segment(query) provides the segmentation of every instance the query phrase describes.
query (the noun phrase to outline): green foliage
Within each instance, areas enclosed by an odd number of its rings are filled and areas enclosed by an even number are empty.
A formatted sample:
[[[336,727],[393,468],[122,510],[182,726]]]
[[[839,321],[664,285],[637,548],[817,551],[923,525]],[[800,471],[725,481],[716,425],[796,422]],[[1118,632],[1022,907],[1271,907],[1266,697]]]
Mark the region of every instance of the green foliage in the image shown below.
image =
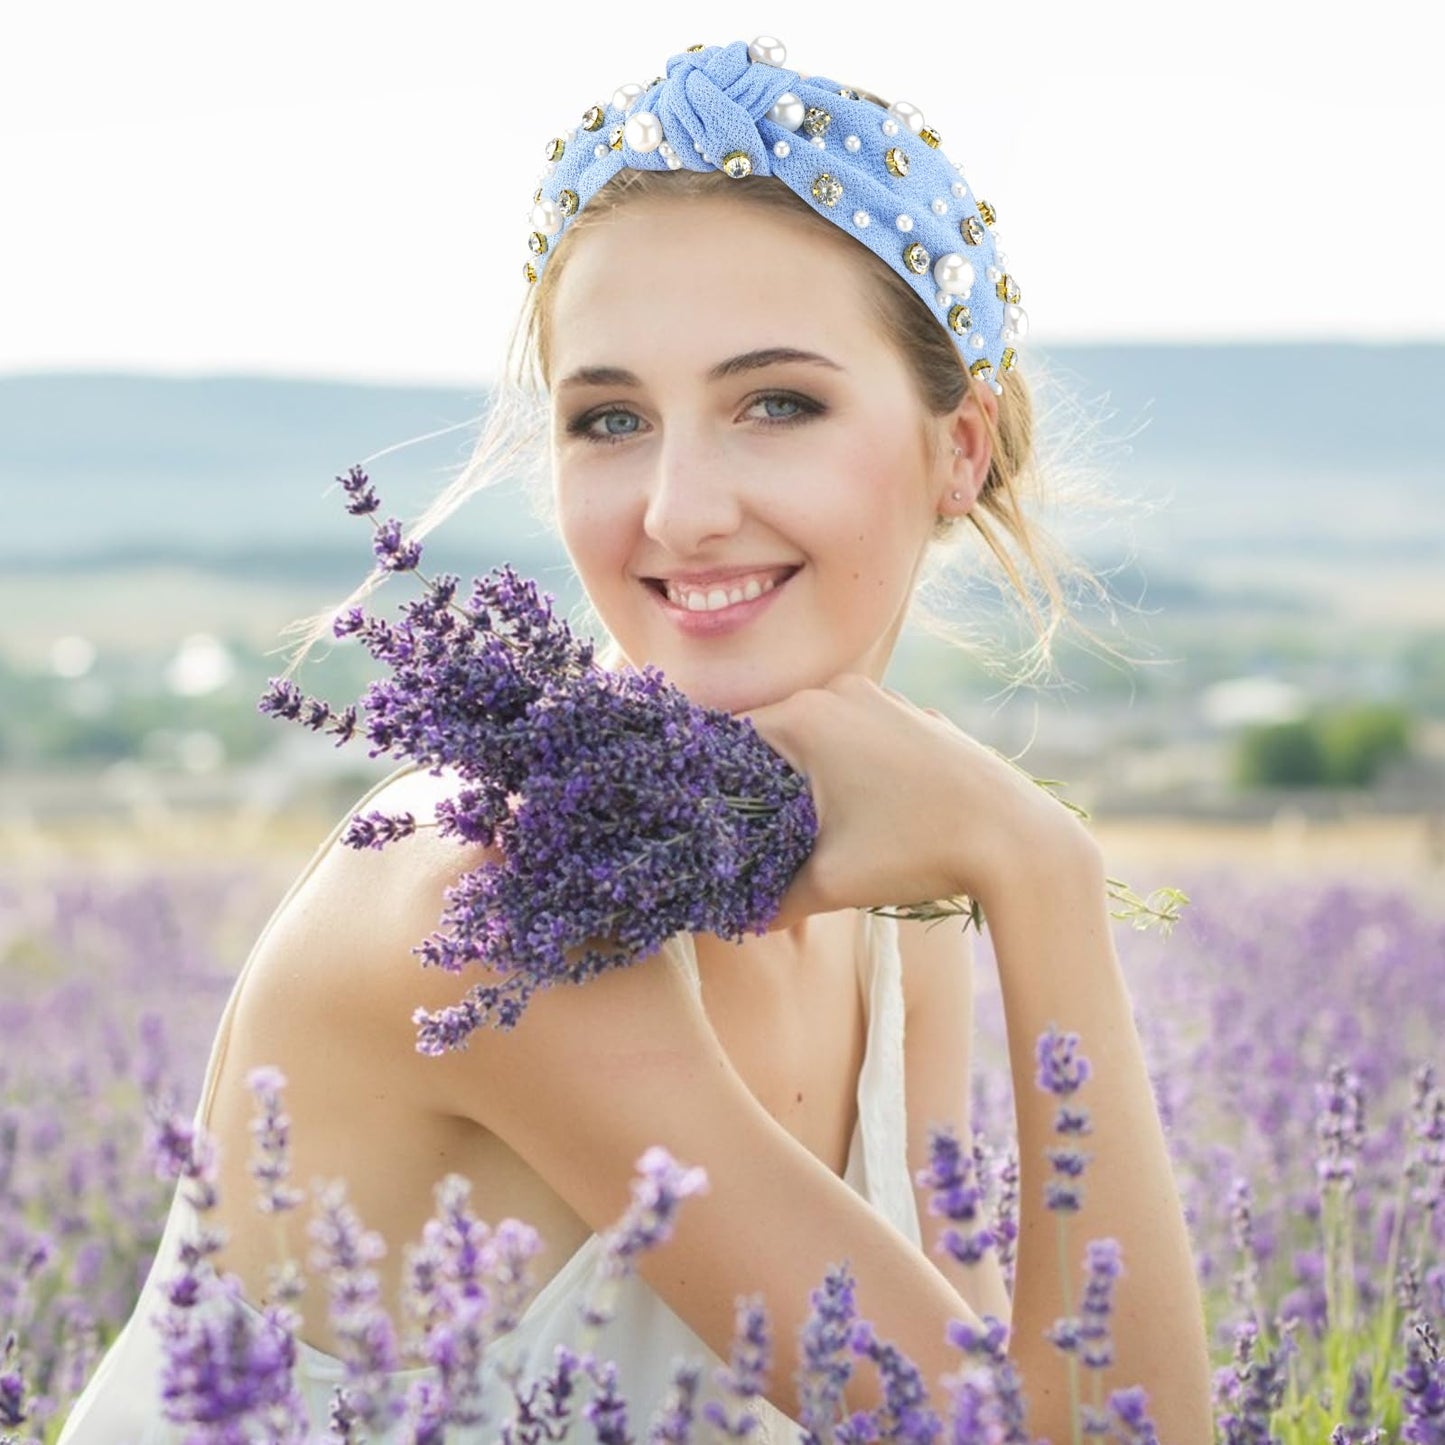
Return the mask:
[[[1303,718],[1248,728],[1241,733],[1234,755],[1233,777],[1240,787],[1367,787],[1374,782],[1385,763],[1410,753],[1411,713],[1397,704],[1369,703],[1317,710]]]

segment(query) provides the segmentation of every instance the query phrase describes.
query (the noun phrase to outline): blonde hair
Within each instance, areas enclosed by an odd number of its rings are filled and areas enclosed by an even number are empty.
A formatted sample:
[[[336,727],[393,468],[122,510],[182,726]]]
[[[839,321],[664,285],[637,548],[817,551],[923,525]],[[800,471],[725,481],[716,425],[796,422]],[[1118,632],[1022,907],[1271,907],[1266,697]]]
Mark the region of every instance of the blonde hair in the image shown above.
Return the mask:
[[[1024,362],[1034,375],[1030,385],[1019,366],[1002,373],[996,427],[982,407],[993,449],[986,482],[965,519],[999,574],[990,579],[1019,607],[1034,635],[1010,672],[1007,653],[953,620],[970,577],[958,565],[961,531],[953,517],[939,519],[909,609],[909,622],[1004,676],[1010,688],[1055,676],[1054,638],[1066,624],[1112,657],[1124,657],[1074,616],[1068,588],[1094,595],[1113,618],[1113,602],[1101,577],[1062,547],[1038,514],[1055,506],[1071,517],[1117,505],[1102,489],[1086,455],[1092,421],[1035,357]],[[682,204],[721,198],[790,218],[821,241],[845,247],[866,279],[865,294],[879,330],[908,366],[925,412],[938,416],[952,412],[979,382],[971,377],[951,336],[901,276],[773,177],[733,180],[716,171],[652,171],[623,169],[585,205],[527,293],[507,345],[503,371],[472,454],[459,474],[407,530],[406,537],[419,540],[443,522],[471,496],[520,470],[537,520],[556,525],[547,466],[550,299],[579,234],[605,223],[619,209],[643,200]],[[329,634],[333,617],[369,594],[389,574],[377,566],[341,605],[290,624],[285,633],[301,636],[286,671],[289,677],[316,643]],[[1057,412],[1074,411],[1072,427],[1053,428],[1053,453],[1041,458],[1035,392],[1042,386],[1058,391]],[[588,606],[593,628],[605,637],[605,627]]]

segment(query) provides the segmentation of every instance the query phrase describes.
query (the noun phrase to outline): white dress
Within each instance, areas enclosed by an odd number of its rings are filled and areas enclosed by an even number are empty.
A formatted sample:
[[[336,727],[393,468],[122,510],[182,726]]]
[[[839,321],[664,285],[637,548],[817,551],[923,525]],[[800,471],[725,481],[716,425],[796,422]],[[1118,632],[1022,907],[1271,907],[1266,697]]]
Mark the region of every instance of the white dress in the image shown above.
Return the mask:
[[[866,1047],[857,1082],[857,1119],[843,1179],[919,1248],[921,1236],[907,1160],[903,1057],[904,1007],[896,922],[864,913],[866,947],[859,952],[867,1011]],[[160,1410],[161,1353],[159,1337],[151,1322],[162,1305],[161,1283],[176,1273],[178,1243],[194,1226],[196,1215],[180,1190],[176,1190],[158,1251],[133,1313],[105,1354],[67,1419],[57,1445],[180,1445],[190,1427],[167,1423]],[[591,1343],[599,1358],[617,1363],[617,1393],[627,1402],[633,1435],[641,1439],[654,1413],[669,1395],[675,1363],[688,1358],[705,1366],[700,1399],[716,1396],[711,1373],[725,1362],[635,1273],[613,1295],[614,1316]],[[531,1300],[514,1332],[500,1339],[487,1356],[486,1428],[449,1430],[447,1438],[466,1445],[496,1440],[499,1426],[512,1416],[510,1387],[491,1375],[494,1362],[522,1363],[524,1382],[552,1367],[556,1343],[578,1348],[583,1334],[578,1306],[591,1296],[601,1262],[601,1236],[593,1233]],[[415,767],[409,763],[376,785],[335,827],[277,906],[236,980],[217,1032],[195,1116],[198,1124],[206,1120],[218,1062],[245,976],[270,928],[350,820],[393,778]],[[335,1386],[344,1381],[344,1365],[335,1357],[298,1340],[296,1381],[316,1434],[324,1434]],[[758,1400],[758,1442],[797,1440],[800,1426],[765,1400]],[[663,949],[699,991],[701,986],[690,935],[680,932]],[[579,1412],[592,1387],[583,1377],[573,1398],[576,1440],[592,1434]],[[400,1386],[425,1371],[405,1370],[396,1375]]]

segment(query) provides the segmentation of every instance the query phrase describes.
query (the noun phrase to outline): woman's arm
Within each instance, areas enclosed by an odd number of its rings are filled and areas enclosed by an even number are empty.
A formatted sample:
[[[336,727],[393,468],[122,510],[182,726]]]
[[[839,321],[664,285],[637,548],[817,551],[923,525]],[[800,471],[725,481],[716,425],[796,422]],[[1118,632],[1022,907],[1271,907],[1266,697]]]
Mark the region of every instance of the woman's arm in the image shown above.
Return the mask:
[[[1020,1152],[1020,1223],[1010,1346],[1031,1403],[1030,1428],[1060,1441],[1069,1438],[1069,1389],[1065,1358],[1042,1334],[1065,1312],[1058,1260],[1057,1217],[1045,1207],[1046,1149],[1059,1142],[1052,1127],[1058,1101],[1035,1083],[1035,1043],[1048,1026],[1076,1034],[1093,1070],[1073,1102],[1089,1111],[1093,1131],[1079,1141],[1090,1157],[1082,1179],[1082,1208],[1067,1217],[1071,1300],[1077,1313],[1085,1244],[1092,1238],[1113,1237],[1121,1246],[1123,1275],[1116,1284],[1112,1331],[1116,1364],[1104,1374],[1106,1390],[1139,1384],[1148,1392],[1151,1414],[1161,1439],[1175,1445],[1205,1445],[1212,1437],[1208,1355],[1201,1299],[1186,1225],[1128,996],[1113,944],[1102,855],[1082,827],[1063,829],[1053,847],[1035,845],[1003,862],[979,896],[998,961],[1014,1089]]]

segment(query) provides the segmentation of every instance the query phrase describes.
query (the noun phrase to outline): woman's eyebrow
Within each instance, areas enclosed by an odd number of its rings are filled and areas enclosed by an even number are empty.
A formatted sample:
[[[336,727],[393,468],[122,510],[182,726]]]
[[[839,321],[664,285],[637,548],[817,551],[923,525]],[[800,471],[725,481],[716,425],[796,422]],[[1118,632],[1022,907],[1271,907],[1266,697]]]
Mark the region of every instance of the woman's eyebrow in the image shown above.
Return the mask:
[[[706,381],[713,382],[750,371],[781,363],[801,363],[814,364],[840,372],[847,370],[822,354],[789,347],[768,347],[754,350],[728,358],[718,363],[707,372]],[[561,381],[556,389],[560,391],[574,386],[642,386],[641,378],[625,368],[606,366],[592,366],[577,369]]]

